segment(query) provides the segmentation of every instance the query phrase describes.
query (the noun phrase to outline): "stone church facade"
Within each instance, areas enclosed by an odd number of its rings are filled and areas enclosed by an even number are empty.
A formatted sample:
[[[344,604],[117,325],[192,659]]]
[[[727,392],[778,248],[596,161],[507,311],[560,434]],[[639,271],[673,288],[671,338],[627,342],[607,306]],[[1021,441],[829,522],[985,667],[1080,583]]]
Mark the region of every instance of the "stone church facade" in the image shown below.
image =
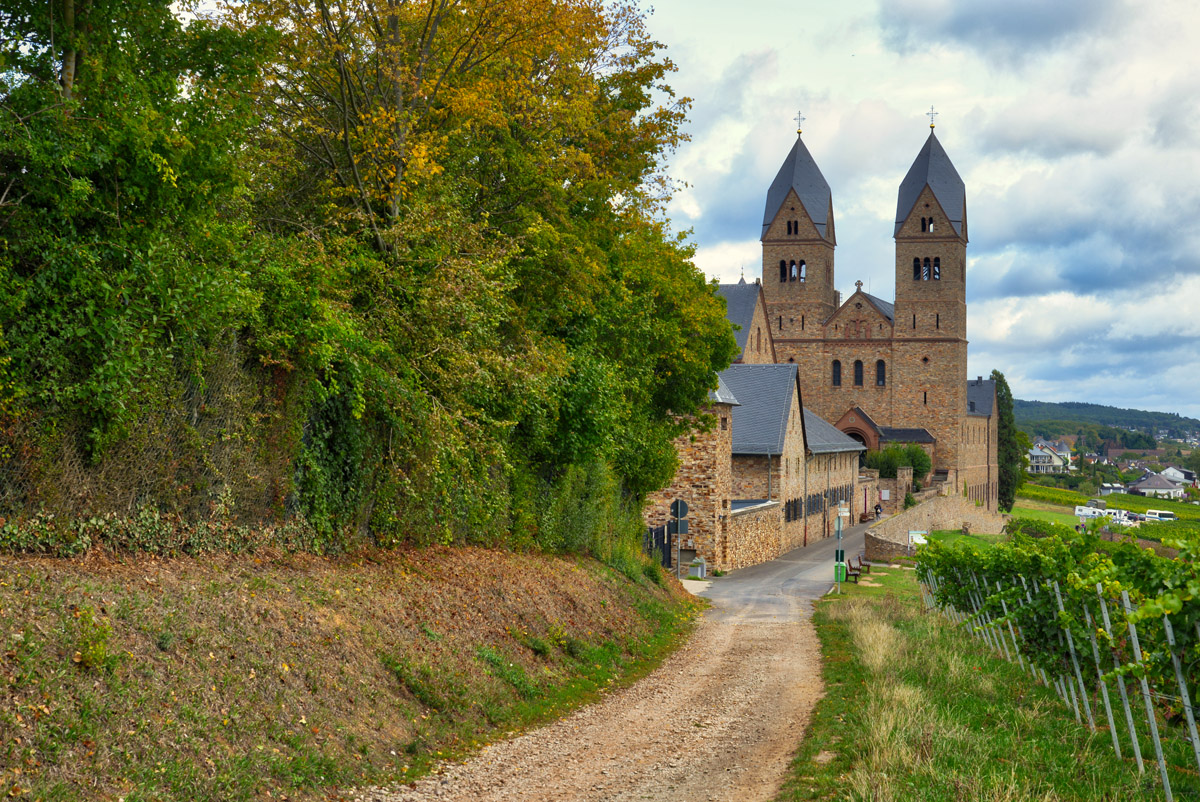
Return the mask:
[[[918,442],[932,454],[934,469],[930,480],[947,485],[947,492],[965,496],[994,510],[998,496],[997,439],[994,383],[981,377],[967,381],[966,247],[968,242],[965,184],[932,131],[899,187],[895,227],[895,297],[892,303],[864,292],[859,280],[854,293],[842,303],[835,288],[836,234],[831,190],[799,135],[767,193],[761,238],[763,255],[761,285],[771,343],[755,355],[773,353],[776,362],[796,363],[799,369],[806,407],[872,449],[891,443]]]

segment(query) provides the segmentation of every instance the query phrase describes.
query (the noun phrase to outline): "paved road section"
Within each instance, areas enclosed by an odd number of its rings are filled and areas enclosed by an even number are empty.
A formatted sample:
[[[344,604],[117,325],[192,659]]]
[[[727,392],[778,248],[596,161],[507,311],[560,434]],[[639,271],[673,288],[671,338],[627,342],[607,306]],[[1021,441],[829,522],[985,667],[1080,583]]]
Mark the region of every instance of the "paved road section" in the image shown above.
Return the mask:
[[[801,740],[813,707],[823,693],[818,642],[811,621],[811,602],[830,589],[835,541],[831,538],[768,563],[738,571],[712,581],[702,594],[714,603],[690,641],[647,678],[546,727],[491,745],[463,764],[443,764],[434,774],[412,784],[388,789],[366,789],[357,798],[366,802],[412,802],[429,799],[530,802],[655,800],[765,802],[776,797],[791,757]],[[864,526],[849,529],[843,543],[848,555],[861,550]]]

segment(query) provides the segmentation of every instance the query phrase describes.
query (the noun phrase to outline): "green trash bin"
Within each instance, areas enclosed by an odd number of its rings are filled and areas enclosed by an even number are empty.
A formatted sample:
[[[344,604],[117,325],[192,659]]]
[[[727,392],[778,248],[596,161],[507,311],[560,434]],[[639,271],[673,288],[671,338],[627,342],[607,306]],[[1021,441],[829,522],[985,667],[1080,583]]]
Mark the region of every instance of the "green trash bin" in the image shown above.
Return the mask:
[[[845,562],[835,562],[835,582],[842,583],[846,581],[846,574],[847,570]]]

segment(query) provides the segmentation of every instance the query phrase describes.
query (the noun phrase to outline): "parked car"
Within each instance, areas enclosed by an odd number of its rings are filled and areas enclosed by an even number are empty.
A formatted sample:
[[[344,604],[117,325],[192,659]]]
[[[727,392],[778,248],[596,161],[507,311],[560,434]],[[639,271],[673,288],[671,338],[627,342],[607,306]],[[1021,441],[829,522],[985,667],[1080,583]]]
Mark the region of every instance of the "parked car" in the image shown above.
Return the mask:
[[[1172,521],[1177,519],[1175,513],[1168,511],[1148,509],[1145,514],[1146,520],[1159,521]]]

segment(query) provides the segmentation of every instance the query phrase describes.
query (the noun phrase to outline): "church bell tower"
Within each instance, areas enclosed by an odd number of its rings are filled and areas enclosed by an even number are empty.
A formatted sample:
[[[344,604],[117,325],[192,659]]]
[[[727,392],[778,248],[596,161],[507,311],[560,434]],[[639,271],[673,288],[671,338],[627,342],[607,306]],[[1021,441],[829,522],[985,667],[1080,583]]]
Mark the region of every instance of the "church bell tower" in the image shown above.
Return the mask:
[[[769,320],[780,360],[786,360],[791,352],[788,341],[820,340],[823,336],[822,325],[836,310],[836,293],[834,289],[834,250],[836,243],[831,190],[797,130],[797,138],[768,190],[761,236],[763,257],[762,282]]]

